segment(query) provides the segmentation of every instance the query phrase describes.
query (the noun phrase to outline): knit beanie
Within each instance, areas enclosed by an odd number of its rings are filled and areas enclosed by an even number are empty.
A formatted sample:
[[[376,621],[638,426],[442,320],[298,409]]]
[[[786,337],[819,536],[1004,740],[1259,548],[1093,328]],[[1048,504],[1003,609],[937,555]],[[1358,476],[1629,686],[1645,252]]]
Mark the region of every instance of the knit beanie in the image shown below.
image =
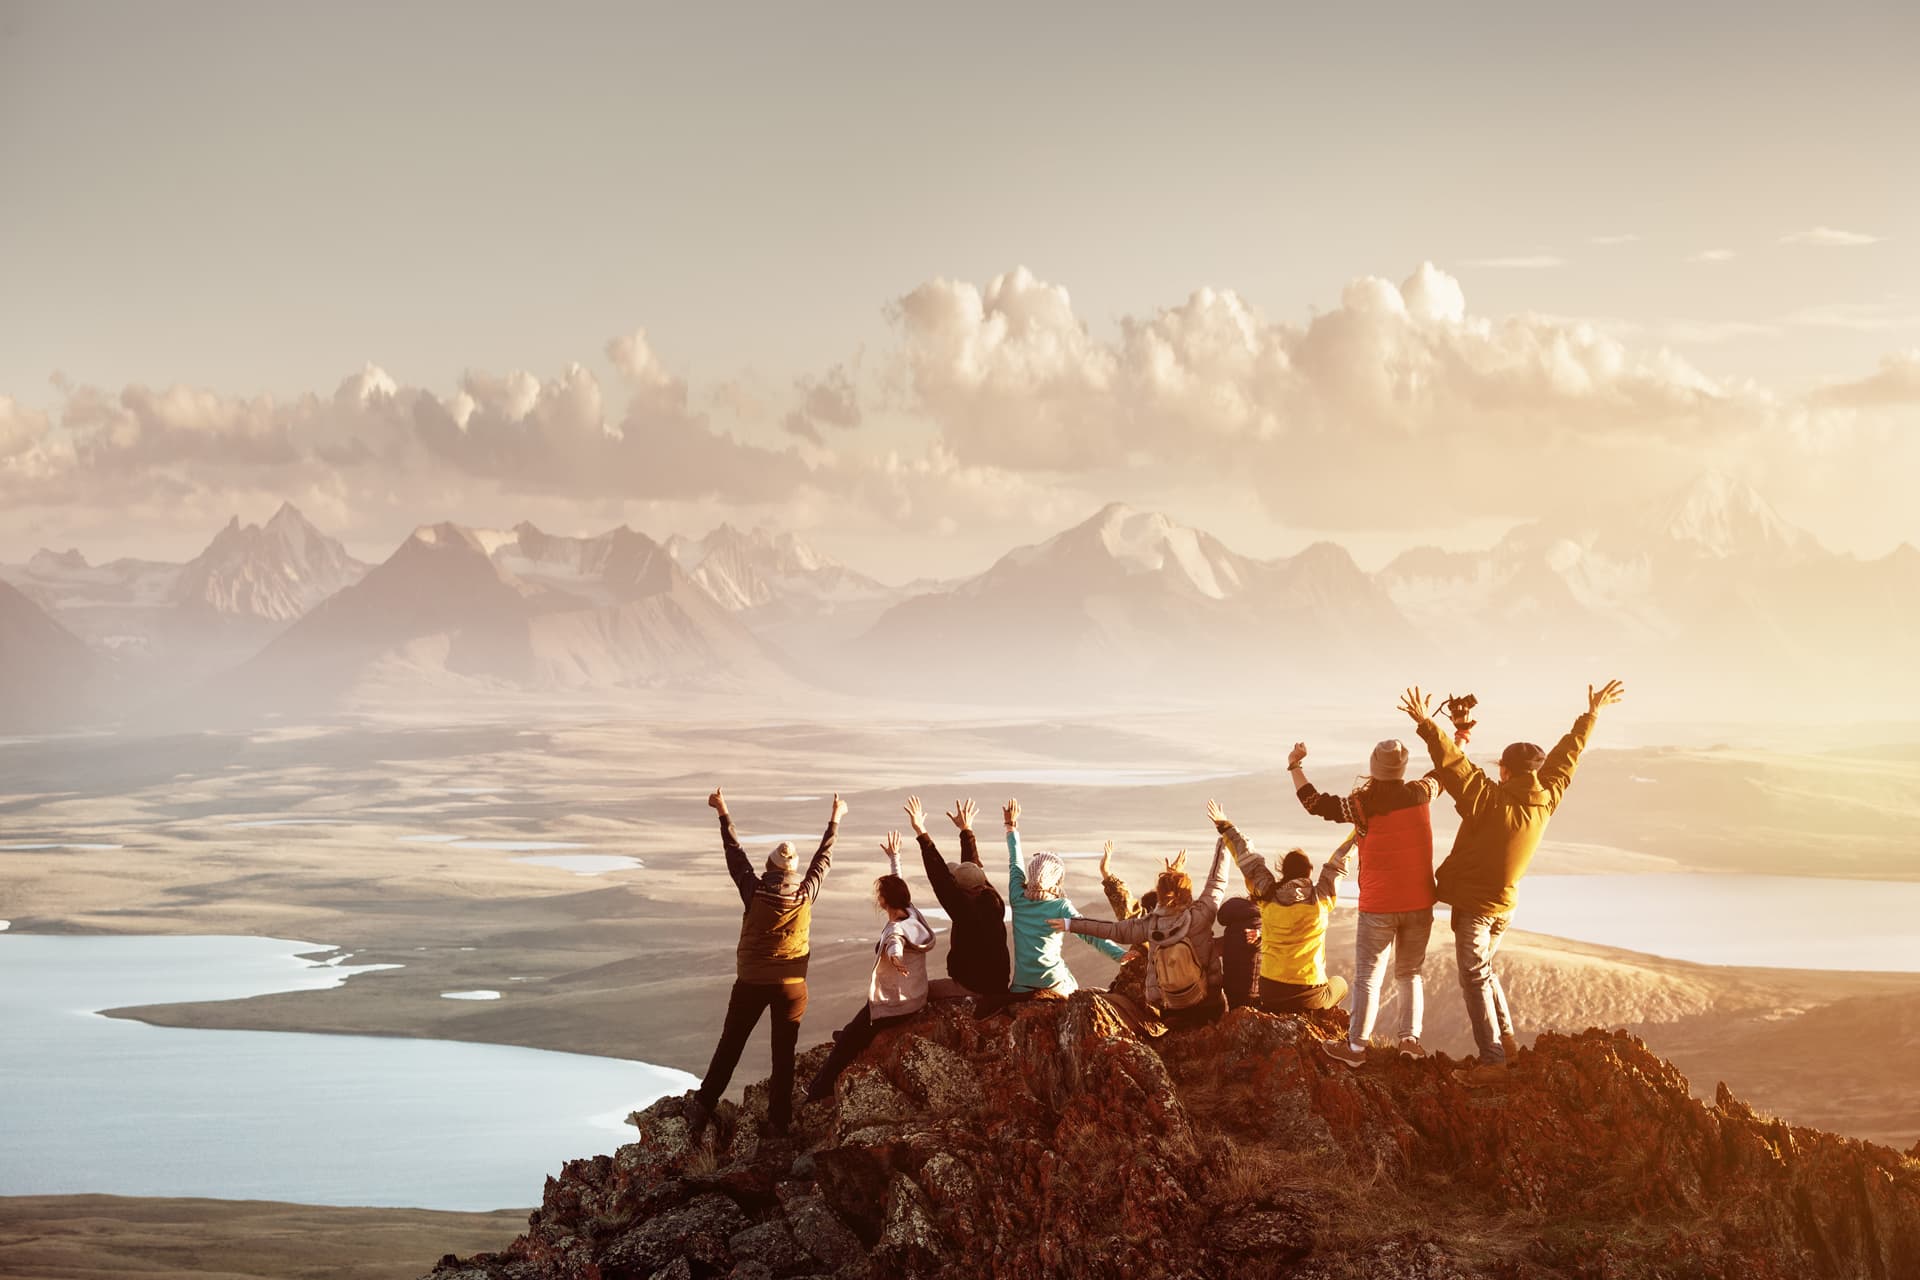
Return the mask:
[[[1043,851],[1033,855],[1027,862],[1025,870],[1026,887],[1025,896],[1032,901],[1059,897],[1065,873],[1064,861],[1055,852]]]
[[[797,868],[797,852],[793,843],[783,841],[775,847],[766,860],[764,869],[768,875],[790,876]]]
[[[956,885],[963,890],[970,891],[976,890],[986,885],[987,877],[984,867],[977,863],[964,861],[952,866],[952,874]]]
[[[1372,750],[1369,766],[1369,774],[1372,779],[1383,781],[1404,781],[1410,751],[1404,743],[1396,739],[1387,739],[1378,743]]]

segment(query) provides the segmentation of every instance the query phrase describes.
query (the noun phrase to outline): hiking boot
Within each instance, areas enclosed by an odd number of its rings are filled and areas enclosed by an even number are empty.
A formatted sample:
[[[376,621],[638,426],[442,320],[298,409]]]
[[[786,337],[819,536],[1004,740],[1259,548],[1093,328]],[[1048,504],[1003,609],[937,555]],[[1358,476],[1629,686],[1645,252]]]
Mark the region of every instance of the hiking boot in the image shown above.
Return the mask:
[[[686,1121],[688,1128],[688,1143],[693,1144],[699,1142],[704,1134],[712,1118],[712,1111],[695,1095],[688,1098],[682,1110],[682,1118]]]
[[[1367,1059],[1367,1053],[1365,1048],[1344,1040],[1335,1041],[1328,1040],[1319,1042],[1321,1049],[1330,1057],[1355,1071],[1363,1066]]]
[[[1455,1080],[1470,1087],[1493,1086],[1505,1085],[1509,1080],[1508,1069],[1502,1064],[1476,1063],[1467,1067],[1456,1069],[1452,1074]]]
[[[1418,1059],[1426,1057],[1426,1051],[1417,1036],[1407,1035],[1400,1038],[1396,1046],[1396,1050],[1400,1057],[1407,1059]]]
[[[1502,1034],[1500,1038],[1504,1056],[1509,1066],[1515,1064],[1520,1053],[1520,1045],[1515,1035],[1510,1032]]]

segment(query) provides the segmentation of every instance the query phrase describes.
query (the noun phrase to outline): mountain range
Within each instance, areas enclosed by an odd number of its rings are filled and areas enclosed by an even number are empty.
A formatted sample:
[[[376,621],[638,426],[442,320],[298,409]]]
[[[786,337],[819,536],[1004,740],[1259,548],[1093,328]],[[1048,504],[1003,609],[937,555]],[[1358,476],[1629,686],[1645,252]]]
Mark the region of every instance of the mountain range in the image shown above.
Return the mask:
[[[1719,714],[1744,705],[1818,702],[1849,715],[1914,714],[1899,685],[1909,631],[1920,619],[1920,552],[1908,545],[1874,561],[1833,553],[1787,522],[1750,486],[1710,473],[1659,502],[1586,519],[1527,523],[1482,551],[1414,547],[1371,574],[1334,542],[1275,559],[1250,557],[1164,515],[1113,504],[1048,540],[1014,549],[971,578],[892,588],[817,551],[792,534],[721,526],[702,537],[656,539],[624,527],[587,538],[549,534],[526,522],[506,531],[423,525],[379,565],[367,567],[287,504],[262,526],[232,521],[187,565],[125,559],[94,567],[78,551],[44,551],[0,573],[40,615],[81,639],[128,699],[161,684],[346,700],[365,683],[472,681],[484,686],[576,691],[684,688],[739,692],[813,685],[856,694],[905,681],[939,696],[1097,706],[1258,696],[1333,701],[1339,688],[1435,669],[1462,686],[1545,687],[1617,672],[1687,714]],[[3,651],[16,670],[28,663],[24,629]]]

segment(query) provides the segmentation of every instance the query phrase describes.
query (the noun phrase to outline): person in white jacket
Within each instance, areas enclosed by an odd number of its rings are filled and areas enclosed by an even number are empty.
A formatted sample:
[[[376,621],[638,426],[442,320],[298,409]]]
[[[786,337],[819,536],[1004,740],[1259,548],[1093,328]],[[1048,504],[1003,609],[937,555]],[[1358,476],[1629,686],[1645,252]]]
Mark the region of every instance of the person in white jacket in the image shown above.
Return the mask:
[[[1213,861],[1202,891],[1196,897],[1185,864],[1185,851],[1166,864],[1156,880],[1154,909],[1124,921],[1108,922],[1082,916],[1054,922],[1055,928],[1124,944],[1146,943],[1148,959],[1143,985],[1146,1000],[1167,1022],[1191,1024],[1208,1021],[1224,1012],[1227,1005],[1216,968],[1213,926],[1226,889],[1227,844],[1224,838],[1217,841]]]
[[[836,1036],[833,1050],[808,1087],[806,1100],[814,1102],[832,1094],[836,1080],[882,1030],[913,1018],[928,1002],[927,957],[935,945],[935,934],[920,911],[912,905],[910,888],[900,874],[901,832],[891,831],[882,847],[888,859],[889,872],[877,878],[873,887],[876,902],[888,920],[877,942],[867,1001]]]

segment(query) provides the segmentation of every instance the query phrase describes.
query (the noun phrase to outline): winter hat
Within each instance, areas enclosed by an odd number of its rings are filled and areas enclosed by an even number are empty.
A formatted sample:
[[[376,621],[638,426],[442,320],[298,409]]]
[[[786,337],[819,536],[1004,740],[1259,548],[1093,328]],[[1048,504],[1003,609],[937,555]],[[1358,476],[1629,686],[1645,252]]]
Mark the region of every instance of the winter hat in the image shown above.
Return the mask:
[[[1525,742],[1516,742],[1506,747],[1499,762],[1511,772],[1518,773],[1537,772],[1544,764],[1546,760],[1545,752],[1537,745]]]
[[[977,863],[966,861],[953,865],[952,873],[955,884],[963,890],[972,891],[984,887],[988,881],[984,867]]]
[[[1065,871],[1064,863],[1057,853],[1049,851],[1043,851],[1033,855],[1028,861],[1025,870],[1026,887],[1025,896],[1032,901],[1060,897]]]
[[[783,877],[791,875],[797,867],[797,852],[793,843],[783,841],[775,847],[766,860],[764,869],[768,875],[777,875]]]
[[[1409,751],[1406,745],[1398,739],[1387,739],[1378,743],[1372,750],[1369,766],[1369,774],[1372,779],[1383,781],[1400,781],[1404,779],[1409,757]]]

